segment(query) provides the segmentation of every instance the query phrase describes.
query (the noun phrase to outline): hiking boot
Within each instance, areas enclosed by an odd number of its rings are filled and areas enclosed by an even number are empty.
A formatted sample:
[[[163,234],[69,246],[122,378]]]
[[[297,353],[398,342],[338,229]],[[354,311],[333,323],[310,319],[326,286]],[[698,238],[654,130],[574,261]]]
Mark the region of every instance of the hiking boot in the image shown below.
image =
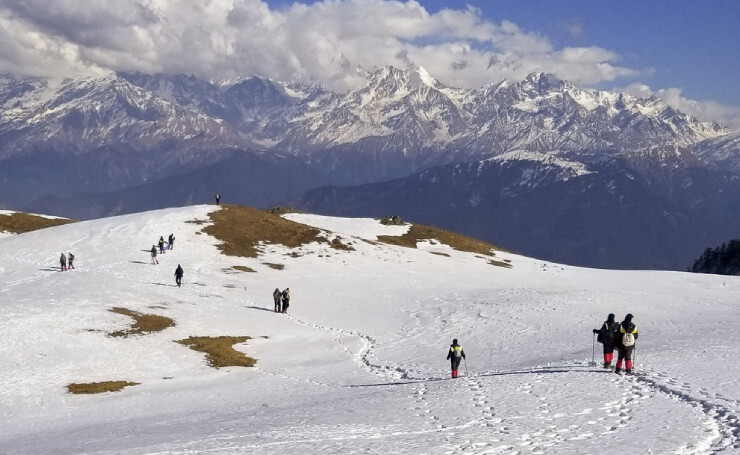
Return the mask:
[[[614,371],[615,373],[620,374],[621,372],[621,368],[616,368]]]
[[[611,362],[604,362],[603,367],[604,368],[606,369],[610,369],[611,367]]]
[[[628,369],[624,372],[628,375],[632,375],[632,373],[633,375],[632,370]]]

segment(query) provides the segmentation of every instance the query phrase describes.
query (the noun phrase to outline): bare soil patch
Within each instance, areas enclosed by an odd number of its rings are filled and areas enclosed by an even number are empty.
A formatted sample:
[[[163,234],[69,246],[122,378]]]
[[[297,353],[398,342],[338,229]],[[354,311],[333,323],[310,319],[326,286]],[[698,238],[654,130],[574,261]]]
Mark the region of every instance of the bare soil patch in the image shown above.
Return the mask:
[[[243,266],[233,266],[232,268],[239,271],[252,273],[256,273],[256,270],[249,268],[251,267]]]
[[[282,270],[285,268],[284,264],[270,263],[262,263],[265,265],[276,270]]]
[[[436,240],[457,250],[491,256],[494,254],[492,250],[503,250],[489,243],[463,235],[428,226],[413,224],[407,233],[402,236],[378,236],[378,241],[388,244],[402,246],[412,248],[416,248],[417,242],[427,240]]]
[[[138,385],[140,383],[124,381],[104,381],[106,382],[88,383],[74,383],[67,385],[67,388],[70,393],[77,394],[93,394],[109,392],[116,392],[121,390],[125,387]]]
[[[256,258],[261,252],[260,242],[267,244],[280,244],[290,248],[294,248],[314,242],[327,242],[319,229],[287,220],[276,214],[248,207],[225,204],[221,209],[210,214],[213,224],[204,228],[203,232],[216,238],[222,242],[218,247],[225,255]]]
[[[503,261],[493,260],[489,260],[488,263],[495,266],[500,267],[507,268],[511,268],[513,267],[508,260]]]
[[[190,337],[176,342],[187,346],[196,351],[205,353],[209,366],[217,368],[233,366],[250,367],[254,366],[257,360],[233,349],[233,344],[243,343],[252,337],[242,336],[235,337],[223,336],[218,337]]]
[[[116,337],[127,337],[131,335],[138,335],[146,333],[158,332],[170,327],[176,326],[172,319],[162,316],[150,314],[144,314],[123,308],[117,307],[108,311],[124,315],[134,318],[134,322],[129,329],[109,333],[109,336]]]
[[[45,228],[77,222],[76,220],[66,219],[51,219],[25,213],[14,213],[10,215],[0,215],[0,232],[9,232],[19,234]]]
[[[431,254],[437,255],[439,256],[450,257],[450,255],[446,253],[438,252],[431,252]]]

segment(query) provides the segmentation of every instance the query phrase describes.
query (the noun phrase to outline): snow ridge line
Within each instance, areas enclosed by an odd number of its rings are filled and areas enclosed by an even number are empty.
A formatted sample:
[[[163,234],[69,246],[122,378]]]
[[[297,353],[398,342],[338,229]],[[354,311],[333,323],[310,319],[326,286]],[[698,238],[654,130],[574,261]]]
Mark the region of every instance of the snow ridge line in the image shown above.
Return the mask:
[[[634,376],[636,382],[644,384],[656,392],[661,393],[696,408],[702,412],[710,421],[714,422],[720,434],[719,438],[715,438],[710,447],[705,453],[708,455],[719,453],[729,449],[736,449],[740,448],[740,419],[728,408],[720,404],[713,403],[708,400],[693,397],[688,393],[677,390],[666,384],[662,384],[653,378],[649,377],[647,373],[639,373]]]

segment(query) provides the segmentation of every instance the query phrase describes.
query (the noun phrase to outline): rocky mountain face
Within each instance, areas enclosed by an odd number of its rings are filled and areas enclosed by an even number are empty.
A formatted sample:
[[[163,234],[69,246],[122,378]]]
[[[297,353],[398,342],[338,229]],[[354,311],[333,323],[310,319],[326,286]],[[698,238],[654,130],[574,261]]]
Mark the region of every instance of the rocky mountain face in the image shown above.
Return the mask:
[[[327,213],[386,214],[388,210],[472,234],[534,256],[589,265],[683,268],[679,253],[649,260],[622,246],[630,242],[644,250],[669,239],[685,246],[690,239],[714,245],[727,229],[715,227],[719,220],[736,229],[736,219],[722,212],[738,204],[733,198],[740,169],[740,139],[720,124],[699,121],[671,108],[657,98],[637,98],[621,93],[585,90],[541,72],[519,81],[504,81],[475,89],[459,89],[442,84],[422,68],[406,69],[387,67],[365,73],[367,85],[347,93],[335,93],[320,86],[280,82],[254,76],[221,81],[202,81],[193,77],[123,73],[102,78],[51,80],[0,76],[0,206],[86,218],[206,200],[219,191],[231,202],[264,207],[293,199],[302,207]],[[334,184],[296,199],[305,191]]]

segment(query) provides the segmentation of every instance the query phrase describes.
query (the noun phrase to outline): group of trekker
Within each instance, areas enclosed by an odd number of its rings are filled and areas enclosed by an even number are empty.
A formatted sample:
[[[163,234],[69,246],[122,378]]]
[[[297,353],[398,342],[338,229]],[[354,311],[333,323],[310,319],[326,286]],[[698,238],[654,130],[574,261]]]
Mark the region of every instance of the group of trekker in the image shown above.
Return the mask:
[[[61,253],[60,260],[60,270],[62,271],[66,271],[70,269],[74,269],[75,268],[73,264],[75,256],[74,256],[70,251],[66,257],[64,253]]]
[[[151,263],[155,265],[159,263],[157,259],[157,254],[165,254],[166,250],[171,250],[174,248],[174,244],[175,238],[174,234],[170,234],[167,241],[164,240],[163,236],[161,236],[157,244],[152,246],[150,251],[151,259]]]
[[[290,303],[290,290],[288,287],[281,292],[278,287],[273,291],[274,307],[274,311],[278,313],[286,313]]]
[[[633,315],[628,313],[622,322],[616,322],[615,315],[610,313],[600,329],[593,329],[593,333],[597,335],[597,341],[603,345],[603,351],[604,359],[603,368],[610,369],[613,358],[614,349],[616,348],[618,352],[618,356],[615,369],[615,373],[621,373],[624,361],[625,370],[626,374],[632,374],[633,370],[633,359],[635,347],[635,342],[638,337],[638,332],[636,326],[632,321]]]
[[[636,340],[638,336],[636,325],[632,322],[633,314],[627,314],[622,322],[616,322],[614,314],[609,314],[606,320],[600,329],[593,329],[593,333],[598,335],[597,339],[599,343],[603,343],[603,349],[604,359],[603,368],[611,369],[614,349],[616,348],[618,352],[618,356],[616,364],[615,373],[621,373],[624,364],[626,374],[632,374],[633,370],[633,360]],[[466,358],[465,352],[458,342],[458,339],[453,339],[447,354],[447,358],[451,363],[452,378],[458,378],[458,371],[461,361]]]

